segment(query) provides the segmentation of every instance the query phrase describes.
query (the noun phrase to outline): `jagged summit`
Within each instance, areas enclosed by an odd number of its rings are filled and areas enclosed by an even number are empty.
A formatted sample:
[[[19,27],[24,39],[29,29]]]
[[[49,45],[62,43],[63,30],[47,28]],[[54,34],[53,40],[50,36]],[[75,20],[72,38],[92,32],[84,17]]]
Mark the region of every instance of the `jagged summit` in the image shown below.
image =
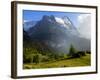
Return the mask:
[[[44,15],[42,19],[42,20],[46,21],[50,21],[53,22],[54,21],[55,22],[56,21],[54,16],[52,15],[50,16]]]
[[[35,26],[37,23],[42,21],[43,25],[45,23],[50,23],[58,25],[60,25],[60,27],[65,27],[67,29],[76,29],[72,22],[71,21],[67,16],[61,17],[57,17],[53,15],[47,16],[49,15],[44,15],[41,20],[37,21],[30,21],[24,22],[24,28],[26,32],[29,28],[30,28]]]

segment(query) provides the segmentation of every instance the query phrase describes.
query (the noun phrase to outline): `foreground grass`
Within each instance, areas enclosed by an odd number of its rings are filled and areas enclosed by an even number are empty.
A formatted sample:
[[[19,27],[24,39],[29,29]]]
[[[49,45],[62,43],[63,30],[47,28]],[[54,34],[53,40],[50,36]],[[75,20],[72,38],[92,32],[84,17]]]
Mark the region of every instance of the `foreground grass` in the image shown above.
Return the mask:
[[[64,59],[64,60],[55,61],[47,62],[41,63],[43,62],[36,64],[24,64],[23,67],[25,69],[33,69],[46,68],[52,68],[65,67],[72,67],[85,66],[90,66],[91,64],[91,56],[92,55],[88,54],[87,55],[80,58]]]

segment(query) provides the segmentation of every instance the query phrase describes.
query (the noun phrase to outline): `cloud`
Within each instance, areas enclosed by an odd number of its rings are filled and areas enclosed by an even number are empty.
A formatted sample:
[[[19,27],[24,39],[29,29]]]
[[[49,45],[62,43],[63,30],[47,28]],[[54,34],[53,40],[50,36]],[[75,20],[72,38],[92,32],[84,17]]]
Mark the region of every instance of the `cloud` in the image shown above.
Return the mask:
[[[82,23],[84,20],[85,19],[91,15],[89,14],[80,14],[78,17],[78,21]]]
[[[25,20],[22,22],[26,23],[24,22],[29,22],[29,20]]]
[[[91,15],[89,14],[80,14],[78,17],[78,30],[82,36],[83,37],[88,38],[86,39],[91,39]]]

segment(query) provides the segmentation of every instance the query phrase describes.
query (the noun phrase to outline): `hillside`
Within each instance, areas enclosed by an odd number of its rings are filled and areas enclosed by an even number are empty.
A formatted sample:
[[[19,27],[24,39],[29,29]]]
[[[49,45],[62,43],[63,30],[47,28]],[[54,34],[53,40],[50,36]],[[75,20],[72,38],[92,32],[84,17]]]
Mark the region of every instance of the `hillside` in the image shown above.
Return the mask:
[[[90,66],[91,64],[90,65],[91,61],[91,57],[90,59],[91,55],[89,54],[88,54],[85,56],[80,58],[66,59],[58,61],[54,61],[41,63],[37,64],[24,64],[23,67],[24,69],[28,69],[41,68],[53,68],[56,67],[54,68],[61,67],[73,67],[86,66]]]

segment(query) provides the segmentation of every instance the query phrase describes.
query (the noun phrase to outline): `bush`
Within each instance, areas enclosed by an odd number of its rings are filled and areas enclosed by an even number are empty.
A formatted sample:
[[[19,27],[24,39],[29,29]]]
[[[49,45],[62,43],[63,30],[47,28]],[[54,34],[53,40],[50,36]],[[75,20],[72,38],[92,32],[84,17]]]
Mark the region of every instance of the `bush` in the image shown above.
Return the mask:
[[[33,58],[33,62],[37,63],[36,64],[41,62],[42,59],[42,55],[40,54],[35,54]]]
[[[72,58],[79,58],[80,56],[80,54],[76,53],[72,55]]]
[[[46,56],[42,56],[41,62],[47,62],[51,60]]]
[[[79,54],[81,56],[86,56],[86,52],[84,51],[80,51],[76,54]]]

